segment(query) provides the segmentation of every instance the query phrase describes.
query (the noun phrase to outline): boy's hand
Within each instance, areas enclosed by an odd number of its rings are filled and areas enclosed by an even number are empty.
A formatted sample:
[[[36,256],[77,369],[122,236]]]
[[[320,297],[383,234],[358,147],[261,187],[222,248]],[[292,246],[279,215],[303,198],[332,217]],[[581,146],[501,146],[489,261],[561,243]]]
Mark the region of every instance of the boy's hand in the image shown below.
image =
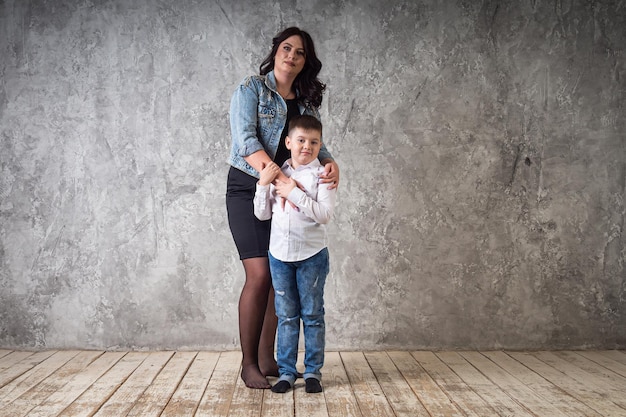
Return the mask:
[[[272,183],[281,171],[277,164],[273,162],[269,162],[268,164],[264,166],[260,173],[259,185],[263,186],[267,186]]]
[[[288,178],[286,182],[282,181],[276,181],[275,186],[276,191],[277,195],[285,199],[287,199],[288,196],[292,189],[293,190],[296,186],[297,188],[297,183],[294,179]]]

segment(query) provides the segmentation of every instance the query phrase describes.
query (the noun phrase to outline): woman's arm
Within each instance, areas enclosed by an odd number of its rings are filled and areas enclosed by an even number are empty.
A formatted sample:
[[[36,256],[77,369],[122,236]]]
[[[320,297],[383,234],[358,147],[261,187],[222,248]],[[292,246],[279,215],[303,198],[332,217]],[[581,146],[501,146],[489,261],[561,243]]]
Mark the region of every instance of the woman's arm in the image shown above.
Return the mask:
[[[260,150],[244,158],[247,163],[260,173],[266,166],[272,162],[272,161],[268,154],[264,150]],[[287,181],[287,178],[279,168],[279,172],[276,178],[281,181]]]
[[[229,115],[231,134],[233,145],[239,156],[244,158],[256,152],[265,149],[257,136],[259,92],[251,76],[247,77],[235,90],[231,99]]]
[[[259,92],[251,77],[248,77],[241,83],[235,91],[232,97],[230,107],[230,116],[231,134],[233,142],[235,142],[238,153],[250,166],[260,173],[265,166],[269,164],[272,160],[265,150],[263,145],[257,136]],[[277,178],[284,181],[287,177],[281,172]]]

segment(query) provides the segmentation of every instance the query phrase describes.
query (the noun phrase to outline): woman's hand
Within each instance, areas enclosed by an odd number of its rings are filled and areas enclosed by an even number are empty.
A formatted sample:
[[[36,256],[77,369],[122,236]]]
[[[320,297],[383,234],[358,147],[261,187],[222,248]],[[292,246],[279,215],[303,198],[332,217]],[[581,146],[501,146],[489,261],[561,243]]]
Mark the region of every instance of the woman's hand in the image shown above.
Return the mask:
[[[321,183],[331,183],[328,187],[329,190],[333,189],[338,187],[339,181],[339,167],[335,161],[331,159],[326,159],[321,161],[324,166],[324,172],[321,176]]]

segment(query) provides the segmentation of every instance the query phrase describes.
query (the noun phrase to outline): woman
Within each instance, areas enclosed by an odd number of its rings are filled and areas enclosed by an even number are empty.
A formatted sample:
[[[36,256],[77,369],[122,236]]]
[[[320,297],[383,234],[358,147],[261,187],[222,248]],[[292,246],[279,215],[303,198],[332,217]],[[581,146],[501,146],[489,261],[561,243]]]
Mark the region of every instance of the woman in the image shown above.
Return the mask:
[[[319,108],[325,86],[316,78],[323,66],[316,56],[313,42],[309,34],[296,27],[290,27],[274,37],[272,50],[260,66],[260,75],[247,77],[237,88],[231,100],[230,115],[232,146],[228,161],[231,166],[228,176],[226,201],[230,228],[244,268],[246,277],[239,301],[239,322],[240,338],[243,357],[241,376],[247,387],[262,389],[271,388],[266,376],[278,376],[278,370],[274,356],[274,345],[277,323],[274,307],[274,297],[267,254],[269,242],[270,221],[259,221],[253,214],[253,199],[259,173],[267,163],[274,161],[280,166],[288,159],[289,153],[284,144],[289,119],[296,114],[310,114],[319,119]],[[319,160],[325,167],[323,182],[333,182],[332,189],[338,185],[339,169],[324,145],[319,154]]]

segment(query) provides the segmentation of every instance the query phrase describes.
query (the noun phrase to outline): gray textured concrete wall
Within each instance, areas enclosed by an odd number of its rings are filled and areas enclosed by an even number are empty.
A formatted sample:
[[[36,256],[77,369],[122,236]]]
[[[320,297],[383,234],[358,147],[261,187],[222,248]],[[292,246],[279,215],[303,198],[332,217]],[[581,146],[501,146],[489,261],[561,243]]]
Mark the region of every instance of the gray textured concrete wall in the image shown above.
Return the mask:
[[[497,348],[626,347],[624,198],[626,187],[625,113],[626,75],[626,4],[622,1],[503,1],[370,0],[192,1],[2,0],[0,10],[0,346],[31,348],[237,348],[237,302],[244,275],[225,221],[224,193],[229,145],[228,108],[231,92],[245,75],[256,73],[276,31],[297,24],[312,33],[324,66],[321,77],[328,85],[322,109],[326,141],[343,170],[338,209],[329,230],[332,266],[327,288],[328,348]]]

